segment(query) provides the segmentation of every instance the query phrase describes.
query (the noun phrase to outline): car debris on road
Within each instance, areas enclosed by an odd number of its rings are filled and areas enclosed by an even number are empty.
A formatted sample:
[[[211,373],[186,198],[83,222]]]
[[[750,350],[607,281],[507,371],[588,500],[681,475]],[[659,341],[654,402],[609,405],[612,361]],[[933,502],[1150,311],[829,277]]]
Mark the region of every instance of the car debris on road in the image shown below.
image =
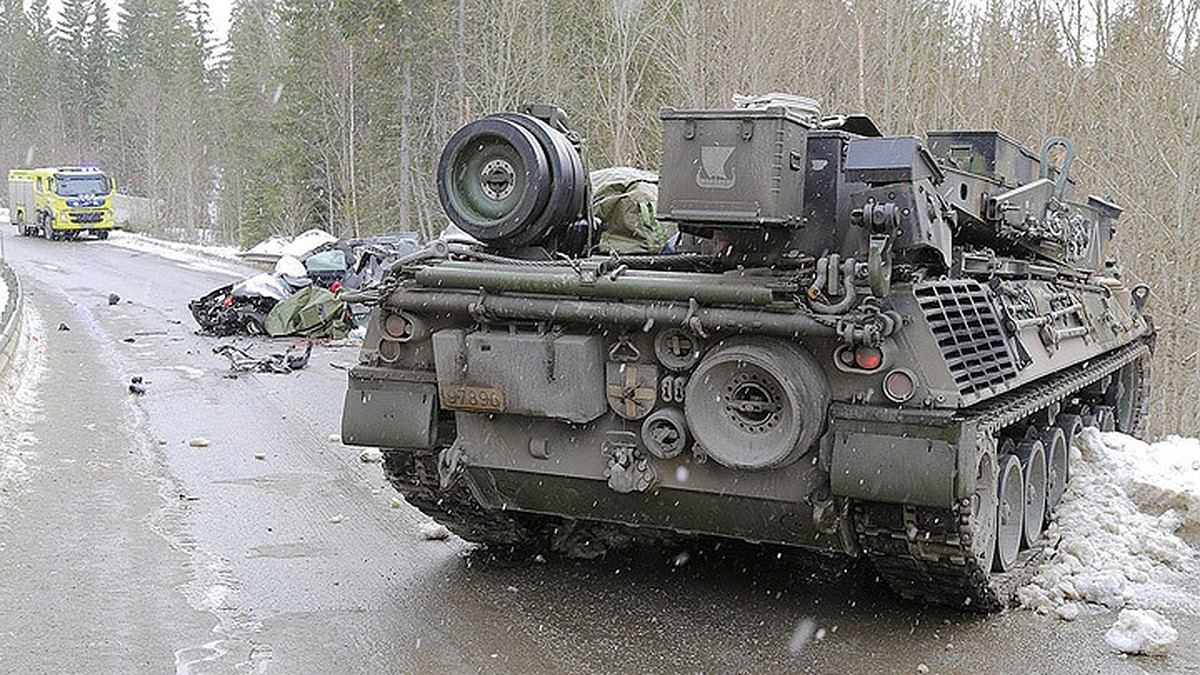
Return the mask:
[[[313,343],[309,341],[302,354],[294,354],[295,347],[289,347],[287,351],[272,353],[262,357],[254,357],[247,351],[231,344],[223,344],[214,348],[213,352],[227,358],[230,362],[230,369],[233,374],[248,372],[285,374],[302,369],[307,366],[312,350]]]

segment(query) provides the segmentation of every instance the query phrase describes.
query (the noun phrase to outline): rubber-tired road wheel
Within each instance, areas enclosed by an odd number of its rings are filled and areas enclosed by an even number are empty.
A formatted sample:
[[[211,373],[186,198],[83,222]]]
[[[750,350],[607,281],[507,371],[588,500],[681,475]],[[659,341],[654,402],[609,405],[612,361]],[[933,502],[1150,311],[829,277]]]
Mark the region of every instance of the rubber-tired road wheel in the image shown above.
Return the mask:
[[[1065,434],[1062,428],[1056,425],[1048,428],[1042,434],[1042,443],[1047,465],[1047,502],[1045,510],[1045,522],[1049,522],[1052,510],[1057,506],[1065,491],[1067,480],[1068,454],[1069,450]]]
[[[1020,548],[1024,519],[1024,482],[1019,459],[1014,455],[1001,456],[999,463],[996,556],[992,566],[994,570],[1002,572],[1011,569],[1016,561]]]
[[[516,238],[528,238],[527,227],[541,215],[549,197],[550,177],[548,158],[533,135],[514,122],[493,115],[470,123],[454,134],[444,149],[438,167],[437,180],[440,200],[451,220],[468,234],[490,244]]]
[[[1022,545],[1027,548],[1033,547],[1042,534],[1045,519],[1048,481],[1045,452],[1041,440],[1029,440],[1018,444],[1016,455],[1021,463],[1024,479],[1024,522],[1022,532]]]
[[[981,457],[977,470],[976,488],[970,503],[971,512],[970,523],[972,532],[971,549],[983,572],[992,570],[996,547],[998,502],[997,483],[998,464],[994,456],[989,454]]]

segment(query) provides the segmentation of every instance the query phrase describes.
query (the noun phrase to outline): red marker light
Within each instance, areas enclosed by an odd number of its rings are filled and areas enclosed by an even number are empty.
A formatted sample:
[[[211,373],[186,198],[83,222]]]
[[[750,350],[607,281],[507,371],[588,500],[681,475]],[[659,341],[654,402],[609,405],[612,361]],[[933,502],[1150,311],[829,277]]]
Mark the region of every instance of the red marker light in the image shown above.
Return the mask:
[[[854,355],[855,363],[858,367],[864,370],[874,370],[880,367],[883,361],[882,352],[878,348],[862,346],[855,349]]]

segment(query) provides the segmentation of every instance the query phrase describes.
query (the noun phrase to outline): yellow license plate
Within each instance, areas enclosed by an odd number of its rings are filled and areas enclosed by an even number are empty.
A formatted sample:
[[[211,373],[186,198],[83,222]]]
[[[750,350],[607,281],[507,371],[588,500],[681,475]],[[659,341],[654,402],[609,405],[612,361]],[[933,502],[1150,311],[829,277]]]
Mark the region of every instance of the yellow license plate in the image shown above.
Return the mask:
[[[490,411],[505,411],[505,400],[503,392],[498,388],[456,384],[440,387],[440,399],[443,407],[452,409]]]

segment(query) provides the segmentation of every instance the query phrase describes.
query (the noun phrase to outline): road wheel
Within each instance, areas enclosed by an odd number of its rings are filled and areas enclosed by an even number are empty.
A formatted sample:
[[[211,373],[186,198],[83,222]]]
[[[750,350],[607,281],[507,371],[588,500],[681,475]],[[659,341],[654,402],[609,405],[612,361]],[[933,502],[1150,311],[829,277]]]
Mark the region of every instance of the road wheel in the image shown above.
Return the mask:
[[[530,231],[548,202],[551,179],[547,156],[531,133],[510,121],[492,116],[468,124],[452,136],[441,156],[437,177],[440,199],[451,220],[469,234],[487,243],[500,242],[519,237],[525,245],[543,233]]]
[[[1139,438],[1145,434],[1148,408],[1147,389],[1149,378],[1149,359],[1145,357],[1125,366],[1117,373],[1111,394],[1114,410],[1116,430]]]
[[[1070,479],[1070,455],[1073,447],[1080,445],[1082,432],[1085,425],[1083,417],[1077,414],[1065,413],[1056,416],[1055,423],[1064,433],[1066,448],[1062,469],[1063,479],[1063,493]],[[1061,498],[1062,492],[1057,496]],[[1059,503],[1056,498],[1055,504]]]
[[[109,236],[109,231],[105,230],[99,230],[95,232],[96,236],[99,240],[106,240]]]
[[[993,570],[1003,572],[1012,569],[1019,553],[1024,522],[1024,481],[1019,459],[1012,454],[1001,457],[999,463],[998,488],[998,504],[996,522],[996,554],[993,564]]]
[[[828,385],[824,375],[813,357],[793,344],[779,339],[747,336],[729,339],[714,347],[698,366],[687,384],[685,413],[692,435],[708,457],[728,468],[758,470],[784,466],[806,453],[823,431],[830,398]]]
[[[970,519],[971,535],[971,550],[984,573],[992,569],[996,549],[998,501],[997,490],[997,477],[998,467],[996,459],[988,453],[981,458],[977,469],[976,488],[971,498],[971,514]]]
[[[1043,431],[1042,442],[1047,465],[1047,502],[1045,512],[1046,523],[1048,523],[1053,509],[1057,506],[1065,492],[1069,457],[1069,450],[1064,429],[1056,424]]]
[[[1033,547],[1042,534],[1045,518],[1047,498],[1047,472],[1046,457],[1042,442],[1038,440],[1029,440],[1018,445],[1016,455],[1020,461],[1024,477],[1024,523],[1022,533],[1023,546],[1029,548]]]

